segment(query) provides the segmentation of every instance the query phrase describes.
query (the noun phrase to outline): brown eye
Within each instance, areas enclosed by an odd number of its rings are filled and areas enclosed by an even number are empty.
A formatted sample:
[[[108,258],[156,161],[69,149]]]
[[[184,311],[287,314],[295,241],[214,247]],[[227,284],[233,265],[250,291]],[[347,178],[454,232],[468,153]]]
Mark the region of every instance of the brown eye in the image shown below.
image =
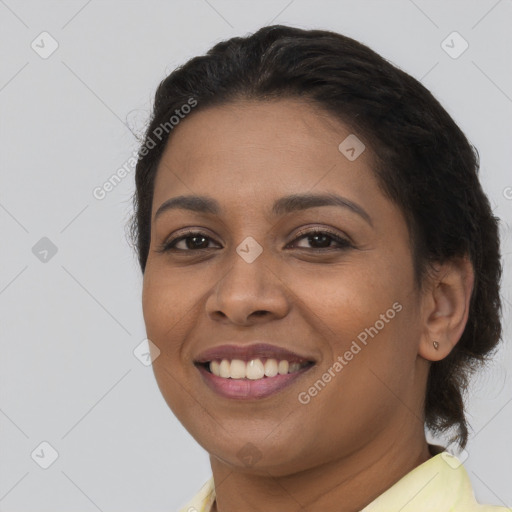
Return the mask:
[[[167,241],[157,250],[158,252],[177,251],[185,252],[209,249],[208,244],[213,239],[201,232],[191,231]],[[177,246],[182,243],[181,247]]]
[[[319,250],[326,249],[345,249],[353,245],[348,240],[328,231],[316,229],[318,230],[312,230],[300,233],[300,236],[295,239],[295,243],[298,240],[306,239],[309,244],[314,246],[310,248]],[[337,242],[338,247],[331,246],[332,241]],[[304,248],[303,246],[298,248]]]
[[[191,231],[165,242],[156,252],[180,251],[183,252],[190,252],[209,249],[209,243],[214,239],[201,232]],[[301,232],[294,242],[305,239],[310,245],[309,249],[316,250],[346,249],[353,246],[348,240],[329,231],[316,229],[316,230]],[[295,245],[302,249],[307,247],[303,247]],[[332,242],[338,245],[332,246]],[[178,247],[181,242],[182,246]]]

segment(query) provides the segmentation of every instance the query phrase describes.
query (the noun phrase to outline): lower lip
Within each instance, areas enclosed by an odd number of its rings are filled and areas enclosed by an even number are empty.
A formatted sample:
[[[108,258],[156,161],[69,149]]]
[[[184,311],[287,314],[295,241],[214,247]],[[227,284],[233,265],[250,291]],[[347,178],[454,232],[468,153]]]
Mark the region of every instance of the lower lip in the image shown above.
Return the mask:
[[[214,391],[223,397],[237,399],[258,399],[266,397],[278,392],[288,386],[314,366],[314,365],[307,366],[295,372],[283,375],[279,374],[273,377],[265,377],[261,379],[254,380],[248,379],[236,379],[219,377],[210,372],[203,365],[196,365],[205,383]]]

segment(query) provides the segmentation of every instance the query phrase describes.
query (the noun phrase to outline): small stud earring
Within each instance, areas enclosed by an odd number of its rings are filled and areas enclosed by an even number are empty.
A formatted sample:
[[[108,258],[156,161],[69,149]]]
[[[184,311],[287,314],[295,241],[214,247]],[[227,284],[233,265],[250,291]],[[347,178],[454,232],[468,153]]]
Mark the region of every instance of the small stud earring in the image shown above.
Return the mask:
[[[433,345],[436,350],[439,348],[439,342],[437,341],[433,341]]]

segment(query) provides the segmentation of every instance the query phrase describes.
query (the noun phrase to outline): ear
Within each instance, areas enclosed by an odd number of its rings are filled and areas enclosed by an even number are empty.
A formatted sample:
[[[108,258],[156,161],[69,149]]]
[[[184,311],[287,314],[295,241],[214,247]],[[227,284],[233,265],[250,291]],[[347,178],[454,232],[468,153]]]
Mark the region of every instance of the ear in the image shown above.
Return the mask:
[[[469,316],[469,306],[474,284],[474,271],[472,263],[467,256],[462,258],[454,258],[445,263],[438,265],[431,274],[428,285],[422,298],[423,334],[420,341],[418,354],[425,359],[432,361],[437,361],[445,358],[461,338]],[[438,348],[434,348],[434,341],[438,341]]]

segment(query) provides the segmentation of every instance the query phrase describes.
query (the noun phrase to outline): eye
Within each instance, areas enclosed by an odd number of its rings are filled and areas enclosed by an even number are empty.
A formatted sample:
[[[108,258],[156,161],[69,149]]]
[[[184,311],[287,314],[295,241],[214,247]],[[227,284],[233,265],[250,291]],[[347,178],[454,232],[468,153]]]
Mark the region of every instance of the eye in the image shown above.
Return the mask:
[[[330,231],[318,228],[300,232],[293,242],[296,242],[305,239],[311,244],[318,246],[310,249],[319,251],[337,249],[342,250],[353,246],[348,240]],[[199,231],[188,231],[181,235],[165,242],[157,251],[163,253],[170,251],[190,252],[210,249],[209,244],[213,239],[204,233]],[[337,247],[330,246],[333,241],[337,244]],[[298,246],[298,248],[308,248]]]
[[[348,240],[330,231],[317,228],[306,231],[298,232],[298,236],[294,241],[306,239],[308,243],[311,243],[318,246],[312,248],[318,250],[318,251],[336,249],[346,249],[353,246]],[[330,245],[332,241],[337,242],[338,247]]]
[[[212,239],[204,233],[197,231],[188,231],[181,235],[165,242],[156,252],[165,252],[173,250],[178,251],[185,251],[183,252],[202,250],[208,249],[208,241]],[[177,246],[182,242],[182,248]]]

